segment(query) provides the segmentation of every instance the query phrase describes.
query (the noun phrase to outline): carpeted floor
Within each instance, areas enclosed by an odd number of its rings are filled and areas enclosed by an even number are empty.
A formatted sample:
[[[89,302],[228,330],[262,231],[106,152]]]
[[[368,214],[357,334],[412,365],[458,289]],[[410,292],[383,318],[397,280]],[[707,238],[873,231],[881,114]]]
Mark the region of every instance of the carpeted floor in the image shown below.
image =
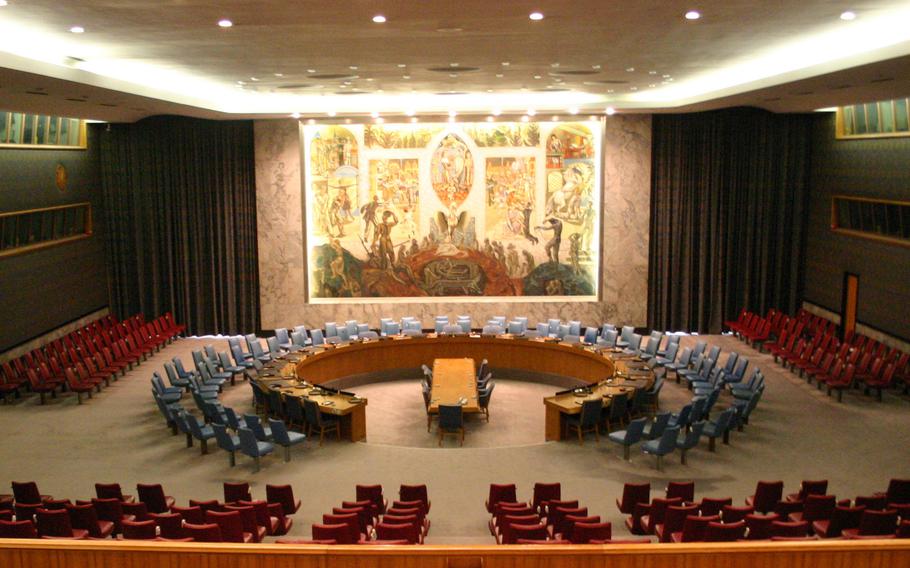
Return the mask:
[[[650,481],[657,496],[668,480],[695,479],[697,496],[732,496],[737,502],[752,492],[758,479],[784,479],[787,491],[796,491],[800,479],[829,478],[829,492],[845,498],[885,489],[889,477],[910,477],[910,397],[887,393],[882,404],[858,391],[847,392],[841,405],[730,336],[708,336],[709,342],[746,356],[766,372],[766,394],[744,433],[734,433],[730,446],[719,445],[716,453],[707,452],[707,440],[691,453],[686,467],[671,455],[663,473],[654,470],[654,460],[634,450],[631,464],[622,460],[622,448],[603,440],[598,444],[590,437],[583,447],[574,442],[543,443],[543,398],[557,388],[515,380],[497,380],[489,424],[472,418],[463,449],[451,438],[437,449],[435,433],[428,433],[417,380],[365,385],[355,390],[368,398],[368,443],[307,443],[294,449],[292,462],[284,463],[279,455],[264,459],[261,472],[253,474],[251,460],[239,454],[237,467],[229,468],[226,454],[210,443],[212,453],[201,457],[198,446],[186,449],[183,436],[171,437],[151,399],[149,381],[152,371],[163,372],[163,363],[175,355],[190,363],[190,351],[210,342],[226,350],[225,339],[188,339],[172,344],[81,407],[69,393],[42,407],[32,395],[0,408],[0,429],[6,438],[0,449],[0,484],[15,480],[36,480],[43,493],[74,499],[93,496],[93,483],[117,481],[133,493],[137,482],[159,482],[182,504],[190,498],[222,498],[222,481],[250,480],[255,496],[264,497],[265,483],[291,483],[304,505],[296,516],[292,535],[309,536],[310,526],[343,500],[354,498],[355,483],[382,483],[387,498],[394,499],[400,483],[428,483],[432,504],[429,543],[491,543],[483,502],[491,482],[513,482],[519,485],[519,497],[529,499],[534,481],[561,481],[565,497],[578,498],[592,513],[613,522],[615,535],[627,534],[614,502],[625,482]],[[250,409],[250,388],[240,382],[223,393],[222,402],[244,412]],[[690,398],[685,388],[669,381],[661,396],[661,408],[677,410]],[[727,407],[730,395],[723,395],[717,408]],[[682,345],[690,345],[695,338],[685,337]]]

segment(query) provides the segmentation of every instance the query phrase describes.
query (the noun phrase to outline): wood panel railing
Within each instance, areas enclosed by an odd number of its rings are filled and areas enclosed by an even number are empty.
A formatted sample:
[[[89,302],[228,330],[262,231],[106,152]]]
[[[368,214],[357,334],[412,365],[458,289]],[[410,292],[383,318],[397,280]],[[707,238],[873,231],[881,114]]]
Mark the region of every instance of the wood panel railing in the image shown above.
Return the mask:
[[[668,545],[552,546],[326,546],[261,544],[147,543],[140,541],[60,541],[1,539],[0,544],[0,567],[9,568],[257,568],[559,568],[567,566],[575,568],[855,568],[910,568],[910,540],[765,542],[755,543],[699,543]]]

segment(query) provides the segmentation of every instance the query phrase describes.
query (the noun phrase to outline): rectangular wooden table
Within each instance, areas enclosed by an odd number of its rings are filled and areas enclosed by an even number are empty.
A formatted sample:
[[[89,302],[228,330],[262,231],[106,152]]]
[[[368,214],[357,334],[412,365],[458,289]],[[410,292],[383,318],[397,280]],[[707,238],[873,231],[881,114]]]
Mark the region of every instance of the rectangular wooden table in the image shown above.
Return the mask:
[[[428,414],[437,414],[441,405],[461,405],[463,413],[479,413],[480,411],[476,381],[474,360],[469,358],[460,358],[456,359],[435,359],[433,365],[433,376],[430,404],[427,410]]]

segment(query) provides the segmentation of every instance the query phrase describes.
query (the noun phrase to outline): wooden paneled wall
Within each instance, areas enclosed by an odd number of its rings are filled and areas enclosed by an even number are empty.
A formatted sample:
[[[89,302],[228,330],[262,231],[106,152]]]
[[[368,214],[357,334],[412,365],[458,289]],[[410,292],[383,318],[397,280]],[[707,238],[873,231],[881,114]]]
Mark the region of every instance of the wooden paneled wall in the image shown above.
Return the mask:
[[[673,545],[549,546],[335,546],[178,543],[144,543],[140,541],[51,541],[0,539],[0,566],[7,568],[312,568],[561,568],[567,566],[575,568],[790,568],[904,568],[910,566],[910,540],[781,542],[741,543],[698,543]]]

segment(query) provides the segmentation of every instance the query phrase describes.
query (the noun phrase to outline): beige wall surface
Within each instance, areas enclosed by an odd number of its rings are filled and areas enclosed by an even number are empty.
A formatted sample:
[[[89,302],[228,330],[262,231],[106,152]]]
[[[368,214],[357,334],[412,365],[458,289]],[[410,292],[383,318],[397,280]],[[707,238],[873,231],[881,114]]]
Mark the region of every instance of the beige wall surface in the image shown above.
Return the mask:
[[[302,159],[298,122],[294,120],[261,120],[255,122],[255,146],[261,310],[261,328],[268,329],[303,324],[318,328],[328,321],[361,320],[376,328],[381,317],[416,316],[429,328],[436,315],[470,314],[476,327],[494,315],[527,316],[532,323],[559,316],[563,320],[581,320],[584,324],[599,325],[604,322],[644,326],[646,322],[651,146],[651,117],[647,115],[609,116],[605,123],[602,241],[602,266],[600,302],[551,301],[511,302],[477,300],[434,302],[413,301],[372,303],[312,304],[306,301],[302,187]]]

